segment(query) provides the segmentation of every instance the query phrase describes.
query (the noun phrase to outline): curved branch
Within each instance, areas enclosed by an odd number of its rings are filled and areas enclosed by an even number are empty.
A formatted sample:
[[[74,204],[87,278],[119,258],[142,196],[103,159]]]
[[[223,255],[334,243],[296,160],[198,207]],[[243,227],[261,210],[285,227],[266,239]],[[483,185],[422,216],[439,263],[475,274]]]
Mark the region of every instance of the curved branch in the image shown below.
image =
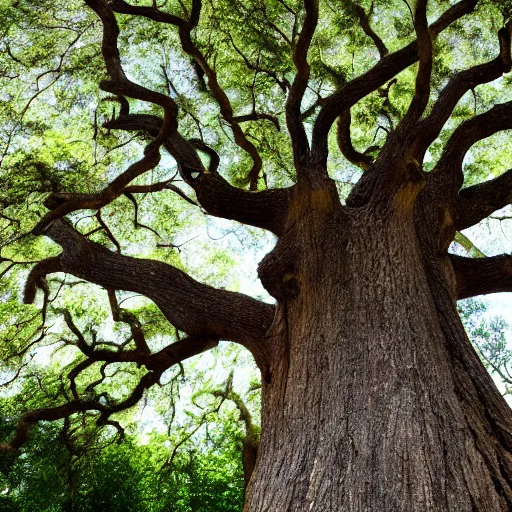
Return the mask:
[[[478,259],[467,258],[451,254],[449,254],[455,272],[457,291],[457,299],[463,299],[479,295],[506,292],[512,292],[512,255],[503,255]]]
[[[500,54],[490,62],[473,67],[458,73],[450,79],[447,85],[441,92],[429,116],[420,122],[415,132],[420,141],[420,150],[423,154],[439,134],[458,102],[466,92],[481,84],[490,82],[498,78],[504,73],[510,72],[511,67],[510,28],[502,28],[498,33],[500,45]]]
[[[496,178],[470,187],[464,188],[459,191],[456,207],[455,228],[459,231],[470,227],[490,216],[493,212],[512,204],[512,169],[510,169]]]
[[[16,453],[23,444],[28,440],[32,428],[38,421],[54,421],[68,417],[75,413],[93,410],[99,410],[104,409],[102,405],[95,401],[86,401],[74,400],[63,405],[55,407],[42,408],[27,412],[22,415],[18,423],[14,437],[9,443],[0,443],[0,454]]]
[[[450,194],[454,199],[464,180],[462,166],[465,155],[475,143],[500,131],[512,129],[512,101],[496,105],[487,112],[462,123],[454,132],[448,142],[443,153],[430,177],[433,183],[443,183],[444,190],[443,195]]]
[[[249,410],[239,394],[233,391],[229,383],[225,390],[215,390],[211,393],[216,397],[233,402],[239,413],[239,421],[244,422],[245,431],[245,435],[242,442],[242,463],[244,475],[244,484],[246,489],[255,467],[260,441],[260,435],[258,427],[254,424],[252,416]]]
[[[147,101],[161,106],[168,115],[167,123],[169,124],[174,121],[177,114],[177,105],[169,96],[150,90],[131,81],[127,78],[122,67],[120,55],[117,45],[120,32],[112,7],[106,0],[85,0],[85,2],[97,15],[100,19],[103,25],[102,48],[102,52],[107,71],[112,80],[100,84],[101,88],[119,96],[129,96],[143,101]]]
[[[218,155],[210,148],[200,141],[195,139],[188,141],[176,134],[164,143],[164,147],[177,161],[181,167],[196,169],[202,164],[197,155],[195,148],[207,153],[210,157],[210,167],[209,172],[203,170],[196,178],[190,179],[182,172],[184,178],[191,187],[195,189],[198,202],[209,214],[219,217],[238,221],[250,225],[268,230],[279,236],[282,232],[286,218],[288,206],[291,194],[291,189],[278,189],[255,192],[249,192],[232,186],[216,172],[219,161]],[[146,131],[151,134],[157,132],[162,122],[158,116],[139,114],[131,114],[105,124],[109,128],[130,131]]]
[[[190,337],[180,340],[166,347],[160,351],[151,355],[144,364],[150,370],[158,372],[162,372],[174,365],[179,363],[189,358],[211,349],[218,345],[218,340],[207,337],[196,337],[190,336]]]
[[[350,82],[339,90],[335,92],[323,101],[322,108],[318,116],[313,129],[312,153],[315,160],[321,162],[326,160],[328,152],[327,137],[333,123],[346,109],[351,107],[368,94],[382,86],[396,75],[418,60],[418,42],[414,41],[401,50],[385,56],[371,69]],[[433,42],[438,34],[454,22],[475,9],[478,0],[463,0],[448,9],[435,23],[429,26],[430,37]]]
[[[349,108],[342,113],[338,119],[337,128],[337,140],[339,148],[341,152],[349,162],[360,167],[364,170],[366,170],[373,164],[373,159],[368,155],[357,151],[352,144],[350,131],[351,121],[351,114]]]
[[[129,4],[123,0],[111,0],[112,8],[116,13],[133,15],[145,17],[154,21],[170,24],[180,27],[186,24],[186,21],[178,16],[173,15],[160,10],[154,7],[144,6],[134,6]]]
[[[140,160],[131,165],[127,170],[117,177],[100,193],[89,194],[67,193],[57,193],[51,194],[45,202],[45,206],[51,210],[37,223],[32,232],[36,235],[41,234],[48,225],[56,219],[60,219],[68,214],[81,209],[89,209],[98,210],[112,202],[124,192],[124,188],[133,180],[137,177],[154,168],[160,160],[160,155],[158,150],[148,152],[141,160]]]
[[[339,116],[337,124],[337,137],[338,147],[347,160],[364,170],[368,170],[375,160],[370,154],[374,150],[378,150],[379,146],[371,146],[363,153],[358,152],[352,145],[350,129],[351,121],[351,116],[350,107]],[[397,79],[395,78],[384,87],[378,89],[379,96],[384,99],[379,113],[387,119],[390,130],[394,130],[393,122],[387,110],[391,105],[389,98],[390,88],[397,83]],[[383,129],[390,135],[391,131],[378,126]]]
[[[433,59],[432,50],[432,40],[428,24],[426,11],[428,0],[417,0],[414,18],[414,24],[417,37],[418,55],[419,65],[415,85],[415,93],[408,110],[401,122],[399,128],[408,130],[411,125],[418,120],[423,113],[428,103],[430,95],[430,83]]]
[[[39,285],[41,279],[45,279],[49,273],[63,272],[60,257],[51,257],[53,258],[48,258],[39,262],[33,267],[28,276],[26,281],[24,293],[24,302],[28,304],[34,302],[37,290],[40,286]]]
[[[41,421],[54,421],[67,418],[78,412],[96,411],[100,413],[97,423],[99,425],[105,425],[109,424],[115,426],[123,436],[123,431],[118,423],[109,420],[111,415],[132,407],[141,399],[145,391],[159,381],[162,371],[151,371],[142,377],[128,398],[122,401],[111,405],[104,405],[97,400],[81,400],[77,398],[60,406],[41,408],[24,413],[19,419],[14,436],[9,443],[0,443],[0,456],[13,458],[17,455],[22,445],[28,441],[31,431],[35,424]],[[87,365],[82,361],[70,375],[74,379]],[[74,397],[78,396],[75,387],[73,391]]]
[[[172,184],[172,180],[165,180],[167,181],[158,182],[147,185],[136,185],[128,186],[124,189],[123,193],[128,196],[129,194],[146,193],[152,193],[161,191],[166,190],[170,190],[174,192],[190,204],[194,206],[198,206],[198,204],[187,196],[183,191],[176,186]]]
[[[205,144],[202,140],[198,139],[190,139],[189,142],[196,148],[201,152],[207,155],[210,159],[208,169],[209,173],[217,173],[220,162],[220,157],[218,153],[212,148]]]
[[[157,149],[169,135],[171,130],[176,130],[178,109],[176,103],[169,96],[150,90],[131,81],[127,78],[122,68],[120,55],[117,45],[117,41],[120,31],[110,4],[105,0],[85,0],[86,4],[97,14],[103,24],[102,52],[106,67],[111,80],[102,82],[99,87],[118,96],[127,96],[159,105],[164,111],[164,121],[157,137],[145,152]]]
[[[164,117],[159,130],[155,138],[145,149],[143,158],[133,164],[98,194],[54,194],[45,205],[52,210],[34,227],[33,234],[40,234],[51,222],[79,209],[100,209],[123,193],[123,189],[134,179],[144,173],[156,167],[160,160],[160,147],[173,133],[177,132],[177,117],[178,109],[176,103],[168,96],[148,89],[129,80],[126,76],[122,67],[120,54],[117,46],[119,33],[119,28],[114,14],[107,0],[85,0],[86,4],[95,12],[100,19],[103,27],[102,44],[102,55],[111,80],[100,82],[100,88],[119,97],[127,96],[158,105],[164,110]],[[122,101],[122,111],[127,109],[127,100]]]
[[[122,345],[117,345],[118,351],[95,348],[99,343],[88,344],[83,334],[74,323],[71,313],[67,310],[61,310],[65,323],[76,338],[76,346],[87,358],[70,372],[69,377],[74,379],[85,368],[91,364],[101,361],[108,363],[136,363],[144,366],[150,371],[161,373],[172,366],[213,348],[218,345],[218,339],[206,336],[191,336],[173,343],[156,353],[151,353],[146,347],[142,347],[136,343],[136,348],[132,350],[122,350]]]
[[[186,168],[191,172],[204,172],[204,167],[195,148],[195,144],[181,136],[178,131],[173,131],[163,144],[165,148],[177,162],[181,166]],[[133,114],[125,113],[117,118],[106,122],[102,125],[107,129],[115,129],[127,131],[140,131],[145,132],[154,137],[161,129],[163,121],[159,116],[147,114]],[[193,180],[187,175],[181,175],[189,185],[193,186]]]
[[[96,361],[89,359],[85,359],[72,369],[68,374],[70,389],[72,395],[75,400],[79,400],[79,397],[76,386],[76,379],[81,372],[93,365]]]
[[[165,13],[153,7],[143,7],[133,6],[122,0],[113,0],[112,9],[116,12],[138,16],[142,16],[152,20],[174,25],[178,27],[180,40],[183,51],[189,55],[201,69],[208,81],[208,86],[220,109],[221,114],[225,121],[230,125],[236,144],[249,154],[253,162],[252,167],[247,177],[251,190],[257,190],[257,185],[262,166],[262,160],[256,147],[246,136],[233,113],[233,108],[227,95],[218,82],[216,70],[208,63],[206,58],[198,47],[193,41],[191,35],[192,30],[198,25],[202,4],[202,0],[193,0],[191,16],[189,21]]]
[[[109,289],[131,291],[139,293],[151,299],[174,326],[191,335],[237,342],[245,346],[252,352],[261,368],[265,367],[266,355],[265,335],[273,319],[274,307],[263,303],[242,294],[216,289],[198,282],[180,270],[162,262],[151,260],[133,258],[114,253],[99,244],[89,240],[72,228],[70,224],[63,220],[56,220],[48,227],[45,234],[61,246],[63,251],[59,257],[62,271]]]
[[[137,349],[138,350],[144,353],[149,353],[150,351],[146,341],[142,327],[136,315],[128,310],[120,308],[116,295],[115,290],[109,289],[108,292],[109,301],[114,321],[119,322],[125,322],[130,326],[131,334]]]
[[[370,24],[369,16],[366,12],[363,7],[353,2],[351,2],[352,7],[359,19],[360,25],[366,35],[371,38],[377,49],[381,58],[385,57],[389,52],[389,51],[382,40],[375,32],[372,28]],[[373,9],[373,2],[372,7]]]
[[[309,82],[310,68],[307,58],[308,51],[318,22],[318,0],[304,0],[304,6],[306,14],[301,32],[293,53],[293,59],[297,72],[293,82],[291,86],[290,91],[286,104],[286,119],[288,130],[291,136],[294,159],[299,179],[309,156],[309,144],[304,127],[301,120],[301,103]]]
[[[237,123],[241,123],[251,121],[263,120],[267,120],[271,122],[275,127],[277,131],[280,131],[280,126],[279,121],[277,117],[271,114],[259,112],[251,112],[253,113],[243,115],[235,116],[233,117],[233,121]]]

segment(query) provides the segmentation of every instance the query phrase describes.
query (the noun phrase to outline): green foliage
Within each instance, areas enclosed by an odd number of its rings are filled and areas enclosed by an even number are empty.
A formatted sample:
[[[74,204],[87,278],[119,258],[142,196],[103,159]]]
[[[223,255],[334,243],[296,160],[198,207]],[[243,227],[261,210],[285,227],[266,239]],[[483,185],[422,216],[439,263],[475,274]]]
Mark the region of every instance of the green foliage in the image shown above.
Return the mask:
[[[39,511],[44,512],[165,512],[170,510],[174,512],[238,512],[242,509],[243,483],[240,453],[240,433],[231,425],[209,432],[209,440],[199,439],[177,454],[170,466],[166,466],[166,457],[171,449],[163,447],[170,442],[162,435],[153,436],[150,443],[140,445],[135,438],[130,438],[121,443],[111,443],[102,447],[102,441],[97,439],[81,453],[70,454],[58,425],[39,427],[34,437],[32,449],[19,459],[1,484],[9,491],[2,498],[12,510],[23,512]]]
[[[490,317],[486,315],[487,307],[485,303],[476,299],[469,299],[459,302],[458,307],[469,336],[483,363],[491,374],[495,376],[501,392],[505,395],[512,394],[512,351],[507,342],[506,333],[510,326],[501,316]]]

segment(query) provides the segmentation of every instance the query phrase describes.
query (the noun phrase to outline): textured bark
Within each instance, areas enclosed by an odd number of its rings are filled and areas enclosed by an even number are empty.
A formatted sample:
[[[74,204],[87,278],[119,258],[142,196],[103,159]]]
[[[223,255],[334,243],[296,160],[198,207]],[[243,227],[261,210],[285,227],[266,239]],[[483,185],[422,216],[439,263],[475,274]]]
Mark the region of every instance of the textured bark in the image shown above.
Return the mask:
[[[378,200],[362,208],[342,209],[331,183],[294,190],[286,233],[260,266],[261,281],[278,300],[278,311],[270,332],[273,349],[270,366],[270,381],[263,386],[262,434],[257,463],[246,496],[245,512],[296,511],[502,511],[510,509],[512,502],[511,413],[468,342],[454,304],[442,257],[438,256],[436,227],[423,222],[431,212],[429,203],[413,208],[421,183],[406,182],[389,201]]]

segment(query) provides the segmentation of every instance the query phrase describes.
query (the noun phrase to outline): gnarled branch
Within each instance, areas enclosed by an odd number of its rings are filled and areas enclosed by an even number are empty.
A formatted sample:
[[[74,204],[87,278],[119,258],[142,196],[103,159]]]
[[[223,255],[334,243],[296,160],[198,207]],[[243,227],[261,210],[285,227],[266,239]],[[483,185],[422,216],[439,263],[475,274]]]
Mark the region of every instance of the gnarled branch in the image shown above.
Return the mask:
[[[377,49],[381,58],[385,57],[389,52],[389,51],[380,37],[376,33],[371,26],[369,16],[366,12],[363,7],[353,2],[350,2],[353,9],[359,19],[360,25],[366,35],[371,38]],[[374,3],[372,2],[370,13],[373,9]]]
[[[450,195],[454,200],[463,182],[464,177],[462,167],[463,161],[467,152],[475,143],[500,131],[512,129],[512,101],[496,105],[484,114],[478,115],[460,125],[454,132],[448,142],[443,153],[432,174],[431,179],[434,183],[443,183],[444,190],[443,197]]]
[[[218,345],[218,339],[207,336],[190,336],[173,343],[156,353],[152,353],[146,348],[136,343],[136,349],[124,350],[122,345],[117,345],[118,351],[98,348],[99,342],[87,343],[84,335],[78,328],[68,310],[64,309],[62,313],[66,324],[76,339],[76,346],[87,358],[71,371],[69,376],[74,378],[89,365],[84,363],[104,362],[109,363],[136,363],[144,366],[150,371],[161,373],[172,366],[180,363],[189,358],[211,349]]]
[[[294,159],[299,179],[309,156],[309,144],[304,127],[301,120],[301,103],[309,81],[310,71],[310,67],[307,60],[307,56],[318,21],[318,0],[304,0],[304,5],[306,14],[301,32],[293,52],[293,59],[297,72],[291,87],[289,95],[286,104],[286,118],[288,130],[291,136]]]
[[[113,0],[112,9],[116,12],[145,17],[152,20],[178,26],[180,40],[183,51],[191,57],[207,78],[208,86],[220,109],[221,114],[225,121],[230,125],[236,144],[249,154],[253,162],[252,167],[247,176],[251,190],[257,190],[257,185],[262,166],[262,160],[254,144],[249,140],[240,126],[233,112],[233,108],[229,99],[225,92],[219,84],[216,71],[208,62],[205,56],[193,41],[191,34],[192,30],[198,25],[202,6],[202,0],[193,0],[190,20],[185,20],[173,15],[169,15],[154,7],[145,7],[133,6],[122,0]]]
[[[25,303],[33,303],[35,299],[36,293],[39,286],[40,280],[46,278],[47,275],[51,273],[63,272],[60,257],[51,257],[53,258],[48,258],[37,263],[32,269],[26,281],[24,293],[24,299]]]
[[[369,168],[373,162],[373,159],[368,155],[357,151],[352,144],[350,131],[351,121],[351,114],[349,108],[342,113],[338,119],[337,128],[337,141],[341,152],[346,159],[353,164],[365,170]]]
[[[80,209],[99,209],[111,202],[121,194],[126,186],[138,176],[154,168],[160,161],[160,147],[177,129],[177,104],[168,96],[148,89],[129,80],[126,76],[122,67],[118,45],[119,28],[114,14],[107,0],[85,0],[87,5],[97,14],[103,24],[102,47],[103,58],[111,80],[100,82],[100,88],[121,97],[127,96],[158,105],[164,110],[164,117],[158,133],[155,138],[145,149],[144,156],[111,182],[100,194],[64,194],[54,195],[46,204],[51,210],[36,226],[33,230],[35,234],[40,234],[53,220],[62,218],[67,214]],[[127,109],[127,101],[123,100],[122,108]]]
[[[403,129],[408,130],[411,125],[419,119],[427,106],[430,95],[430,83],[433,59],[432,50],[432,39],[428,24],[426,12],[428,0],[417,0],[414,18],[414,23],[417,39],[419,65],[415,85],[415,93],[408,110],[397,129]]]
[[[292,189],[279,189],[256,192],[248,192],[232,186],[216,172],[219,161],[217,154],[198,140],[187,141],[177,134],[165,142],[164,146],[182,167],[197,168],[201,163],[196,152],[196,148],[208,154],[214,165],[210,165],[209,172],[202,171],[195,179],[190,179],[182,171],[182,175],[195,190],[200,205],[210,214],[215,216],[238,221],[242,223],[269,230],[279,236],[283,230]],[[107,123],[108,127],[130,131],[146,131],[151,134],[157,132],[162,122],[158,116],[139,114],[131,114]]]
[[[15,434],[10,443],[0,443],[0,455],[6,455],[11,453],[15,454],[24,443],[28,440],[32,427],[39,421],[54,421],[68,417],[78,412],[83,412],[93,410],[99,410],[104,409],[102,405],[96,401],[85,401],[75,400],[60,406],[44,408],[33,410],[23,414],[18,422]]]
[[[238,342],[248,348],[253,354],[260,368],[265,369],[267,353],[264,337],[273,319],[274,307],[263,303],[242,294],[216,289],[198,282],[180,270],[162,262],[151,260],[132,258],[115,253],[96,243],[89,240],[72,228],[70,224],[63,220],[56,220],[48,228],[44,233],[61,246],[63,251],[59,257],[60,270],[109,289],[132,291],[139,293],[153,300],[170,322],[179,329],[191,335]]]
[[[149,353],[150,351],[146,341],[142,327],[136,315],[128,310],[120,308],[116,295],[115,290],[108,289],[108,293],[109,301],[114,321],[127,323],[130,327],[133,339],[137,349],[138,350],[144,353]]]
[[[490,62],[473,67],[458,73],[451,78],[446,86],[441,92],[428,117],[419,123],[414,135],[419,141],[419,151],[423,154],[439,134],[443,126],[447,121],[456,105],[465,93],[480,84],[487,83],[499,78],[502,74],[510,71],[511,67],[510,28],[502,28],[498,34],[500,46],[500,54]]]
[[[368,94],[382,86],[396,75],[418,60],[418,42],[414,41],[401,50],[387,55],[368,71],[350,82],[339,90],[335,92],[323,101],[322,108],[315,123],[313,131],[312,156],[315,161],[321,162],[326,160],[328,152],[327,143],[327,136],[333,123],[346,109],[351,107]],[[435,22],[429,28],[430,38],[433,42],[438,34],[463,16],[472,12],[476,6],[478,0],[462,0],[449,9]]]

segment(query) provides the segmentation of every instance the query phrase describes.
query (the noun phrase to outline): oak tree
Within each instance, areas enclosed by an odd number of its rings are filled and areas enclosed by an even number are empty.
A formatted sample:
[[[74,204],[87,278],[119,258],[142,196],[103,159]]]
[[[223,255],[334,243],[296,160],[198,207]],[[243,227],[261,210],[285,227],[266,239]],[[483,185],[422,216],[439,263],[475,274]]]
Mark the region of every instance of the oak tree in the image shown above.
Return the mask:
[[[399,0],[275,0],[268,2],[233,0],[178,1],[72,0],[63,5],[22,0],[3,8],[3,130],[2,190],[3,275],[30,265],[22,297],[26,305],[37,303],[36,326],[27,336],[28,309],[20,308],[9,337],[19,342],[12,360],[17,361],[54,333],[81,354],[61,384],[69,399],[21,414],[13,436],[1,446],[3,457],[15,456],[26,442],[35,423],[63,419],[89,410],[101,425],[119,426],[112,416],[136,404],[167,369],[227,341],[242,345],[253,355],[262,379],[262,428],[260,444],[247,447],[248,482],[244,511],[437,511],[509,510],[512,503],[512,414],[468,340],[456,307],[458,299],[512,290],[512,256],[470,258],[448,251],[459,234],[512,202],[512,172],[500,168],[505,155],[477,143],[512,128],[512,102],[507,100],[508,74],[511,69],[511,6],[504,1],[464,0],[416,0],[415,6]],[[169,205],[169,194],[185,208],[271,232],[276,244],[258,265],[258,276],[273,303],[195,280],[169,252],[180,244],[164,242],[160,230],[184,220]],[[112,320],[130,327],[124,343],[106,342],[68,307],[51,307],[60,288],[73,295],[81,282],[93,283],[109,301]],[[77,380],[99,363],[102,376],[109,365],[138,365],[139,381],[125,398],[114,400],[95,392],[96,382],[78,386]],[[144,320],[120,304],[121,292],[134,292],[152,301],[154,311],[180,334],[157,351],[151,346]],[[154,235],[151,252],[140,231]]]

